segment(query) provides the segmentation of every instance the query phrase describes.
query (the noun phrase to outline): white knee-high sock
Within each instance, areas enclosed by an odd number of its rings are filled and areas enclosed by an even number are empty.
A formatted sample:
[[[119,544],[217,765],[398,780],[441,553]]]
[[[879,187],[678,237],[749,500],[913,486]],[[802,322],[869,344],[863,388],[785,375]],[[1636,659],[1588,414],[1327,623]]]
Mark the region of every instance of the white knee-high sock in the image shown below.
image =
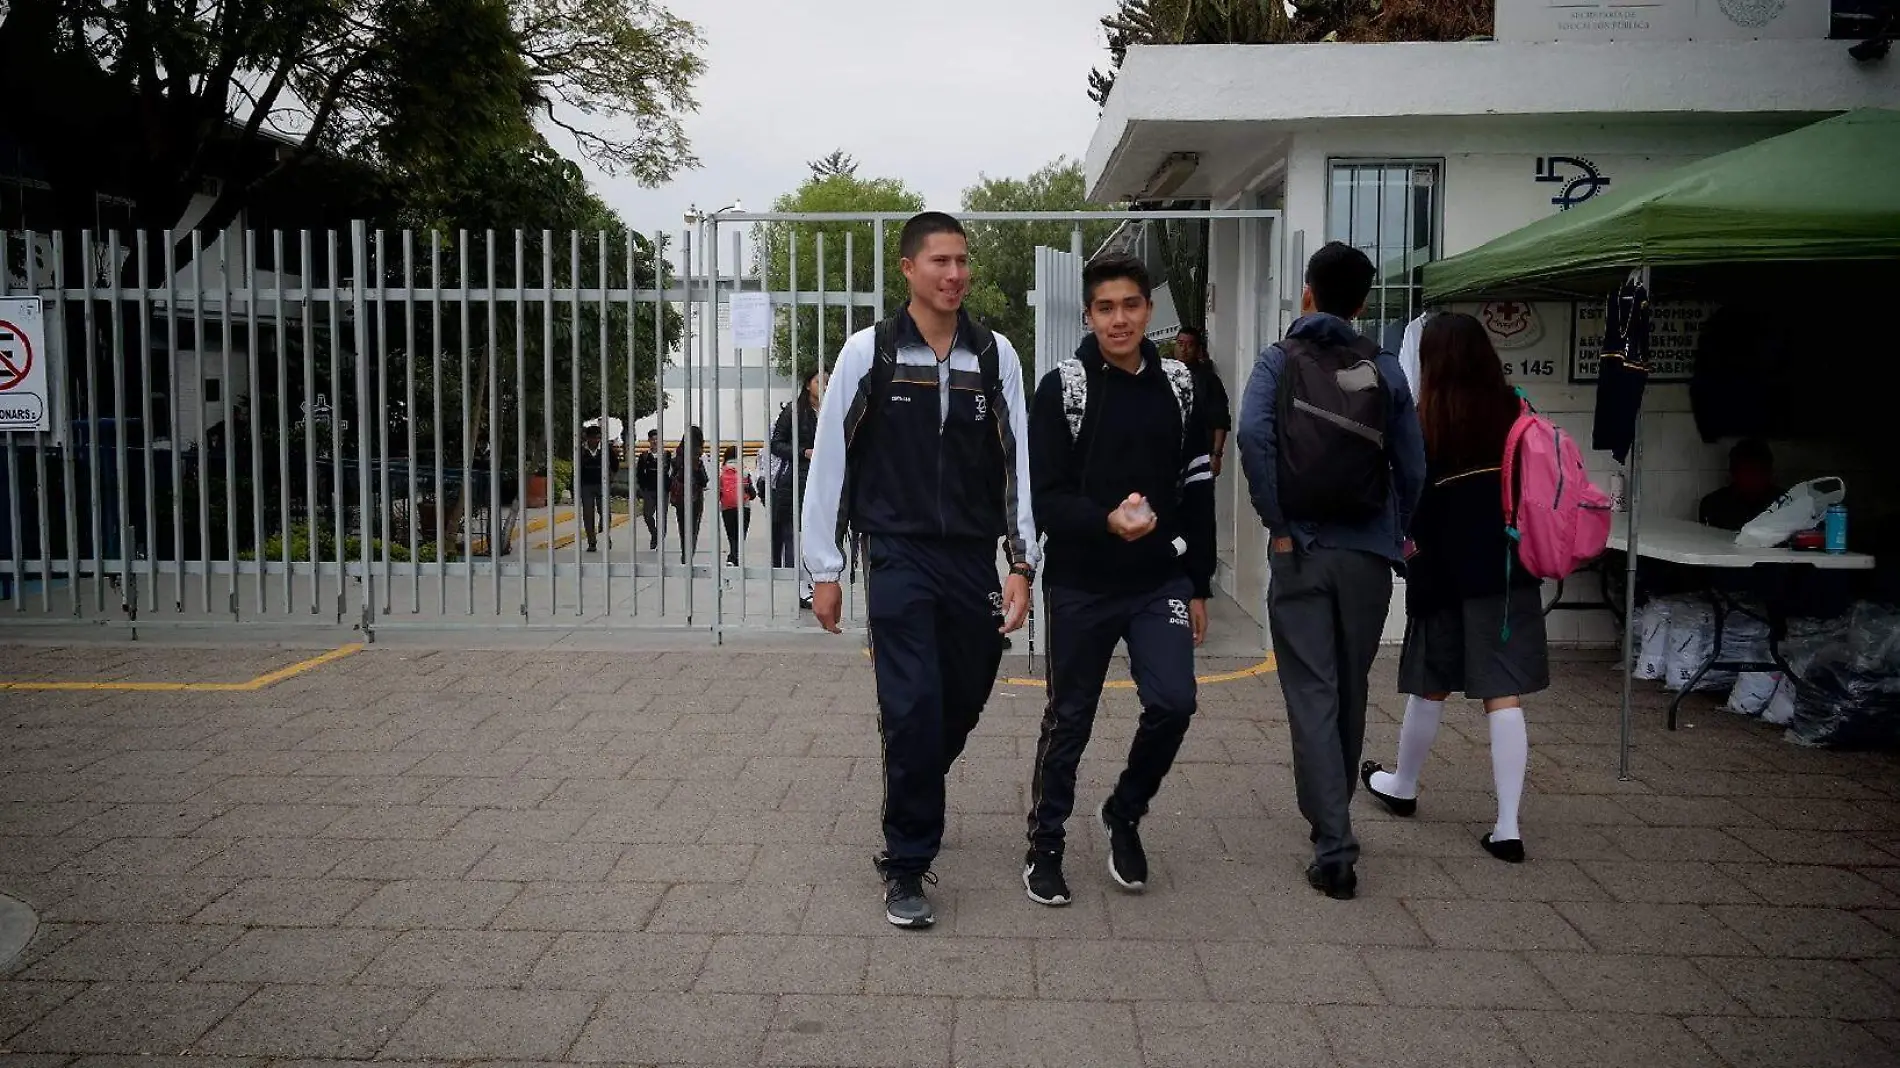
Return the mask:
[[[1444,703],[1412,695],[1408,701],[1400,732],[1396,768],[1392,773],[1376,772],[1371,779],[1371,787],[1383,794],[1404,799],[1417,797],[1419,776],[1440,727]]]
[[[1512,707],[1488,713],[1491,756],[1498,807],[1498,817],[1492,833],[1493,841],[1519,840],[1518,812],[1524,785],[1528,760],[1528,736],[1522,708]]]

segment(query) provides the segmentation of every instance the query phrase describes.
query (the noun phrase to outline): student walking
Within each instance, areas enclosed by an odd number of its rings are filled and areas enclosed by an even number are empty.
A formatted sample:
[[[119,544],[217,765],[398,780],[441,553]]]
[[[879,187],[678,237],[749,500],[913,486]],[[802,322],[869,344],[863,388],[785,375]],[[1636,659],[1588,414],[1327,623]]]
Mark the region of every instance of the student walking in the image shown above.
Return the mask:
[[[1439,728],[1445,702],[1453,692],[1483,703],[1487,717],[1498,816],[1479,844],[1494,857],[1516,864],[1525,858],[1518,818],[1528,759],[1528,739],[1521,698],[1549,687],[1549,668],[1540,581],[1519,564],[1503,510],[1502,462],[1507,438],[1522,409],[1482,323],[1467,314],[1436,315],[1425,327],[1419,351],[1425,385],[1418,402],[1426,450],[1428,481],[1411,528],[1413,549],[1406,564],[1406,630],[1399,671],[1400,690],[1408,696],[1393,772],[1370,760],[1361,771],[1371,797],[1392,813],[1409,817],[1416,813],[1421,771]]]
[[[620,456],[612,449],[603,449],[601,428],[596,424],[585,429],[575,474],[588,553],[598,552],[598,537],[609,521],[605,505],[607,484],[620,469]]]
[[[1020,627],[1028,610],[1036,539],[1027,492],[1029,469],[1020,363],[1008,340],[976,324],[962,308],[970,278],[967,240],[958,221],[932,211],[909,219],[900,236],[900,265],[910,288],[910,302],[896,316],[852,336],[840,350],[820,411],[803,518],[805,567],[814,583],[814,617],[828,631],[838,633],[846,562],[840,542],[847,523],[864,541],[884,772],[883,851],[874,862],[884,881],[885,918],[901,928],[929,927],[935,916],[925,891],[945,826],[945,776],[962,750],[993,688],[1006,634]],[[1001,538],[1010,573],[999,589],[995,551]]]
[[[669,496],[677,519],[682,563],[690,564],[696,551],[700,524],[706,508],[706,489],[710,480],[703,457],[705,446],[703,433],[698,426],[691,426],[670,457],[668,475]]]
[[[814,367],[802,376],[799,394],[780,412],[774,427],[771,443],[771,453],[779,462],[772,486],[771,517],[772,561],[774,567],[795,567],[795,504],[804,497],[815,444],[819,408],[826,388],[827,375]],[[800,606],[808,611],[812,608],[810,582],[801,580]]]
[[[728,446],[724,450],[719,476],[720,507],[727,548],[727,564],[737,568],[740,564],[740,543],[749,529],[750,502],[755,498],[755,488],[749,476],[742,470],[738,446]]]
[[[1044,579],[1049,648],[1047,700],[1036,757],[1023,879],[1029,899],[1047,906],[1067,905],[1072,897],[1063,870],[1065,823],[1074,808],[1078,765],[1091,734],[1106,675],[1117,643],[1125,642],[1143,711],[1119,782],[1095,813],[1107,837],[1111,880],[1128,891],[1142,891],[1148,880],[1148,862],[1138,827],[1180,748],[1196,708],[1195,652],[1207,630],[1206,603],[1215,565],[1213,475],[1193,372],[1183,363],[1164,359],[1145,335],[1153,309],[1151,279],[1140,259],[1112,254],[1089,263],[1082,274],[1090,334],[1073,357],[1043,377],[1028,422],[1034,511],[1046,539]]]
[[[656,429],[648,432],[646,449],[636,458],[633,474],[633,492],[638,497],[641,516],[649,535],[649,551],[658,550],[660,535],[658,520],[661,499],[665,491],[661,478],[663,458],[663,448],[660,432]]]
[[[1358,849],[1348,810],[1358,778],[1370,673],[1390,603],[1393,569],[1402,566],[1402,542],[1422,489],[1426,464],[1417,413],[1397,358],[1358,334],[1348,322],[1362,312],[1376,271],[1367,256],[1337,241],[1320,249],[1308,262],[1302,308],[1286,339],[1263,350],[1245,391],[1238,438],[1252,503],[1269,532],[1269,626],[1288,713],[1299,807],[1310,826],[1315,856],[1306,873],[1310,886],[1337,899],[1355,896]]]

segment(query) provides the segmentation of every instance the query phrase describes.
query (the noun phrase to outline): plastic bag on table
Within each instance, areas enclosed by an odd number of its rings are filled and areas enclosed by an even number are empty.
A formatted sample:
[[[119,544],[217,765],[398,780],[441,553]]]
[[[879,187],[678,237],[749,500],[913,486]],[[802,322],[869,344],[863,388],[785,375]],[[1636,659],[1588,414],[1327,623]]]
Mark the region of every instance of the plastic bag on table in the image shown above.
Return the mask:
[[[1800,673],[1787,738],[1797,744],[1840,749],[1880,749],[1900,747],[1900,611],[1863,602],[1852,609],[1847,627],[1814,644],[1800,664],[1791,663]]]

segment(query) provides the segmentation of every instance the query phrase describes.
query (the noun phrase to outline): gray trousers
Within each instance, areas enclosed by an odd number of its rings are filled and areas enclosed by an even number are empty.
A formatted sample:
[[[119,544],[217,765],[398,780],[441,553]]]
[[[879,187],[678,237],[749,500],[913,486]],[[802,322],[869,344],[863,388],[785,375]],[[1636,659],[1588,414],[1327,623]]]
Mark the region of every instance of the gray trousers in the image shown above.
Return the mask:
[[[1322,864],[1353,863],[1360,849],[1351,827],[1349,808],[1356,787],[1363,746],[1370,671],[1377,654],[1392,592],[1392,573],[1385,559],[1359,551],[1316,548],[1310,552],[1270,553],[1269,622],[1280,684],[1287,705],[1299,808],[1311,827],[1316,860]]]

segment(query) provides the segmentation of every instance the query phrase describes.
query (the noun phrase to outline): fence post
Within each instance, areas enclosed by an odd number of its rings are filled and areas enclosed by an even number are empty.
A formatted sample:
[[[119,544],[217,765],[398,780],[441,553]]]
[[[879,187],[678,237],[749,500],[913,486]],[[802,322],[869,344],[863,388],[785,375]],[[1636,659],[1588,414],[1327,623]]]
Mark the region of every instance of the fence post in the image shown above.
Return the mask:
[[[375,617],[374,561],[371,483],[372,470],[370,418],[381,416],[374,407],[369,387],[370,372],[365,357],[369,345],[367,316],[367,223],[361,219],[351,222],[351,261],[354,357],[357,420],[359,537],[362,592],[361,599],[361,628],[365,642],[373,642]],[[340,558],[345,555],[346,542],[338,546]]]

